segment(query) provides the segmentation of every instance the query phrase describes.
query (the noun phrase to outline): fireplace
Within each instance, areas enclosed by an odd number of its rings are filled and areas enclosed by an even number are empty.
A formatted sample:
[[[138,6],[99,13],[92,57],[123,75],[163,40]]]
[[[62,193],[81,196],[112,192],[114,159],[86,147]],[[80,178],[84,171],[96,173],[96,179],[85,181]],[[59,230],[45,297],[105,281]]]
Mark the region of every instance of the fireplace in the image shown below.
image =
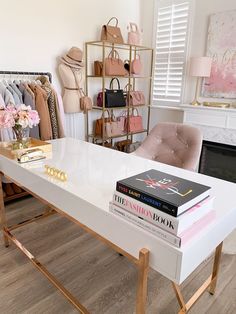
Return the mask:
[[[225,144],[208,141],[203,141],[201,156],[200,159],[199,172],[204,174],[218,178],[236,183],[236,146]]]

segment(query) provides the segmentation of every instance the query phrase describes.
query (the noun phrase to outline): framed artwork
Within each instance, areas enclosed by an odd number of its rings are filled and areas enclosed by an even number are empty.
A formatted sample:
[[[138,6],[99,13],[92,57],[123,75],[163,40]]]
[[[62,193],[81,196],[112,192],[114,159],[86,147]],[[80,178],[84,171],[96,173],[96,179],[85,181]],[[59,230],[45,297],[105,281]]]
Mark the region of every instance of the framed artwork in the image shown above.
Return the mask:
[[[212,61],[211,77],[203,79],[202,96],[206,97],[229,98],[236,98],[236,10],[213,14],[210,16],[207,45],[207,56],[212,57],[213,63]]]

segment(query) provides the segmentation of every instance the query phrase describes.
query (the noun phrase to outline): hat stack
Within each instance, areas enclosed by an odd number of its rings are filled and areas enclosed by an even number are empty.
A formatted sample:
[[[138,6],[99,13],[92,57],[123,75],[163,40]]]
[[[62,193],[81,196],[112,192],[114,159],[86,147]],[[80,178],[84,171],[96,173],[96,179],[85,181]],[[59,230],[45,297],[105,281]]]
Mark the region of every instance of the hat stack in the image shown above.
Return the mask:
[[[72,47],[66,54],[61,57],[61,61],[65,64],[71,67],[76,68],[80,68],[84,67],[84,65],[82,61],[83,54],[82,50],[76,47]]]

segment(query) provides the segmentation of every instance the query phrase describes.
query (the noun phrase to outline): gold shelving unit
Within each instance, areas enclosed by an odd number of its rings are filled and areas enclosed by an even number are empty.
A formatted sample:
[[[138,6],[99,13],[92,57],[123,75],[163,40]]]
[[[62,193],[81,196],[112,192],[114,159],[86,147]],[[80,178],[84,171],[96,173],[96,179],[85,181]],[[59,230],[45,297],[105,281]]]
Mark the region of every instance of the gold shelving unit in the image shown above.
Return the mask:
[[[102,137],[95,136],[94,133],[89,130],[91,128],[89,124],[91,115],[90,111],[87,113],[86,130],[86,140],[89,141],[95,142],[95,140],[101,140],[103,145],[106,141],[110,140],[112,144],[112,140],[121,137],[125,137],[133,142],[133,135],[138,134],[144,133],[148,134],[149,130],[150,112],[151,94],[151,90],[153,74],[153,49],[148,47],[134,45],[124,44],[114,44],[109,42],[103,41],[91,41],[85,43],[85,54],[86,64],[85,68],[86,86],[86,94],[92,98],[94,97],[89,92],[90,84],[101,81],[100,85],[103,93],[103,106],[99,107],[94,104],[92,110],[97,110],[103,113],[105,110],[109,110],[112,114],[114,110],[127,110],[127,119],[129,119],[130,114],[134,108],[140,108],[142,107],[147,109],[147,121],[144,127],[144,129],[134,133],[128,132],[122,133],[122,134],[110,137],[104,137],[104,131]],[[136,80],[146,80],[148,83],[148,94],[146,98],[146,105],[134,106],[130,106],[130,100],[128,97],[128,103],[126,107],[121,107],[105,108],[105,95],[106,83],[107,79],[110,79],[114,76],[109,76],[105,75],[105,58],[107,57],[108,53],[107,54],[108,49],[114,49],[118,51],[121,50],[124,54],[126,51],[126,59],[129,60],[130,65],[132,60],[136,55],[137,53],[144,52],[149,52],[149,69],[146,69],[145,74],[140,76],[136,75],[132,75],[130,71],[128,75],[122,76],[115,76],[119,79],[125,79],[128,84],[128,94],[130,91],[130,85],[132,85],[135,91]],[[91,60],[89,55],[91,47],[95,47],[94,46],[101,49],[101,55],[102,53],[101,61],[103,64],[103,69],[102,76],[94,75],[89,67],[92,67],[94,60]],[[102,113],[103,118],[104,120],[104,116]],[[143,63],[143,67],[145,66]]]

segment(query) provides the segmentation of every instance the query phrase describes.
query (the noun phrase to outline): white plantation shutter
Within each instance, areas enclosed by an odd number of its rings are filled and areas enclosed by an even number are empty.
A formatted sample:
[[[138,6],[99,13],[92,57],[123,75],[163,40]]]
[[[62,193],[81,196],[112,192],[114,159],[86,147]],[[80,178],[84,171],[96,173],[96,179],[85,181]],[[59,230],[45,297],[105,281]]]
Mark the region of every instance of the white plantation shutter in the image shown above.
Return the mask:
[[[155,49],[154,71],[153,90],[153,104],[170,104],[175,105],[181,102],[183,91],[183,80],[185,68],[189,24],[190,0],[161,0],[157,2],[157,21],[156,26]]]

